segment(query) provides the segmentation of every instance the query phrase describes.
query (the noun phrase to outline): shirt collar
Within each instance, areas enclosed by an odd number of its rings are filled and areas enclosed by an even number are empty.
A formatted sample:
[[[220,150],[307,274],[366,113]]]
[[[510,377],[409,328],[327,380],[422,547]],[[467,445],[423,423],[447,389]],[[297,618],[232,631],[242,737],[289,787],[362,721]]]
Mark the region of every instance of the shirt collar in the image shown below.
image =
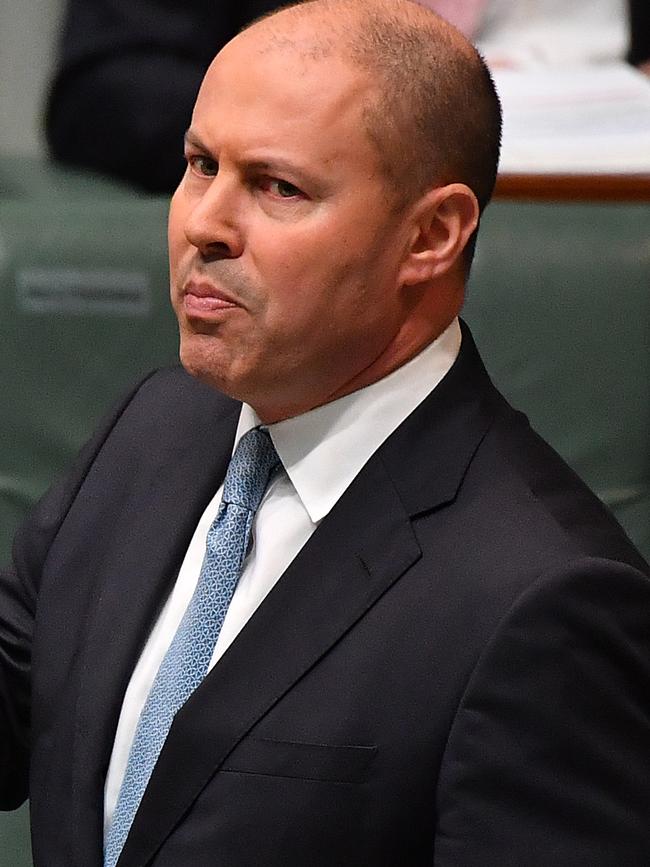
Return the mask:
[[[441,335],[408,362],[377,382],[300,415],[268,426],[268,430],[285,470],[313,523],[318,523],[333,507],[372,455],[404,420],[440,382],[452,366],[460,350],[461,334],[459,322],[456,318]],[[248,430],[261,424],[254,410],[243,403],[236,435],[234,447]]]

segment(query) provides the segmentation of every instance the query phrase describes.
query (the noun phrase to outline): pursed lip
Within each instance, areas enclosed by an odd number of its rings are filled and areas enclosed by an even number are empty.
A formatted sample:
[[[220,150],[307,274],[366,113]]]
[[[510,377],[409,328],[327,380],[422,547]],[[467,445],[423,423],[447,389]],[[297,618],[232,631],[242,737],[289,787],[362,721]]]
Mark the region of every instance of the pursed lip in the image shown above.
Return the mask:
[[[190,280],[183,286],[182,295],[182,303],[186,314],[194,316],[209,316],[224,310],[236,308],[241,306],[230,294],[209,281],[201,280]]]

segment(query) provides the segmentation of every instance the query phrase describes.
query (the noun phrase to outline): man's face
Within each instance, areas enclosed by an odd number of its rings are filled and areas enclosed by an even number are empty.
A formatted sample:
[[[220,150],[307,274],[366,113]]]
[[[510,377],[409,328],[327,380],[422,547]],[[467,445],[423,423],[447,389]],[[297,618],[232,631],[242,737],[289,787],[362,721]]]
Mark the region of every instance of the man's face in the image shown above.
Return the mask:
[[[171,203],[169,235],[172,302],[180,324],[182,362],[189,371],[231,395],[249,402],[266,422],[302,412],[364,384],[364,371],[378,369],[380,378],[383,358],[389,359],[409,309],[399,282],[399,261],[407,243],[403,218],[397,214],[376,150],[364,129],[361,106],[370,86],[362,74],[335,57],[307,59],[291,48],[262,51],[263,39],[250,30],[225,48],[211,67],[200,90],[186,144],[187,170]]]

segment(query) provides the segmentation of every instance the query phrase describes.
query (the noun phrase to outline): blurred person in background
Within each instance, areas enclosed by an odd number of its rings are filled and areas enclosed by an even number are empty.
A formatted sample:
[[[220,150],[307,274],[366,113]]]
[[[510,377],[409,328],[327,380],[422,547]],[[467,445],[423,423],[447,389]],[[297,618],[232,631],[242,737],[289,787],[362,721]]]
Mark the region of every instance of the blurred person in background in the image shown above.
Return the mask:
[[[184,172],[182,141],[203,74],[216,53],[248,22],[280,5],[272,0],[137,0],[69,0],[61,42],[59,62],[51,88],[46,111],[46,136],[52,156],[57,160],[111,175],[154,193],[172,192]]]
[[[46,116],[46,134],[51,154],[56,160],[108,174],[154,193],[172,193],[183,171],[179,143],[187,126],[200,81],[214,53],[252,19],[281,5],[270,0],[227,0],[217,3],[200,0],[140,0],[70,0],[61,44],[59,65],[50,90]],[[450,21],[476,43],[490,64],[512,66],[544,63],[601,61],[623,56],[629,43],[628,59],[639,66],[650,57],[650,17],[647,0],[629,0],[629,37],[626,30],[624,0],[576,0],[570,5],[561,0],[419,0]]]

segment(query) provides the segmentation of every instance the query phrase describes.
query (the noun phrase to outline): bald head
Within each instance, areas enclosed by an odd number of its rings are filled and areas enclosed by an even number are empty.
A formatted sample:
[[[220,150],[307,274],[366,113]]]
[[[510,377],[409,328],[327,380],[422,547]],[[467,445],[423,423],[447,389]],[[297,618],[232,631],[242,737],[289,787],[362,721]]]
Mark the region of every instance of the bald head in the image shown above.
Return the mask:
[[[471,45],[439,18],[405,0],[313,0],[277,13],[241,33],[221,51],[204,77],[186,139],[187,171],[173,199],[169,222],[170,272],[173,298],[181,329],[181,357],[187,370],[250,404],[267,424],[303,412],[381,379],[410,359],[448,327],[462,306],[468,258],[479,217],[478,197],[490,197],[483,177],[487,138],[481,109],[488,101],[489,79]]]
[[[482,211],[491,196],[496,178],[501,130],[500,106],[490,74],[478,52],[457,30],[434,13],[410,0],[308,0],[282,8],[253,23],[248,29],[265,28],[265,52],[277,49],[297,51],[309,62],[336,54],[367,73],[372,85],[364,102],[363,114],[368,134],[376,145],[383,166],[401,201],[406,204],[432,186],[461,181],[474,191]]]

